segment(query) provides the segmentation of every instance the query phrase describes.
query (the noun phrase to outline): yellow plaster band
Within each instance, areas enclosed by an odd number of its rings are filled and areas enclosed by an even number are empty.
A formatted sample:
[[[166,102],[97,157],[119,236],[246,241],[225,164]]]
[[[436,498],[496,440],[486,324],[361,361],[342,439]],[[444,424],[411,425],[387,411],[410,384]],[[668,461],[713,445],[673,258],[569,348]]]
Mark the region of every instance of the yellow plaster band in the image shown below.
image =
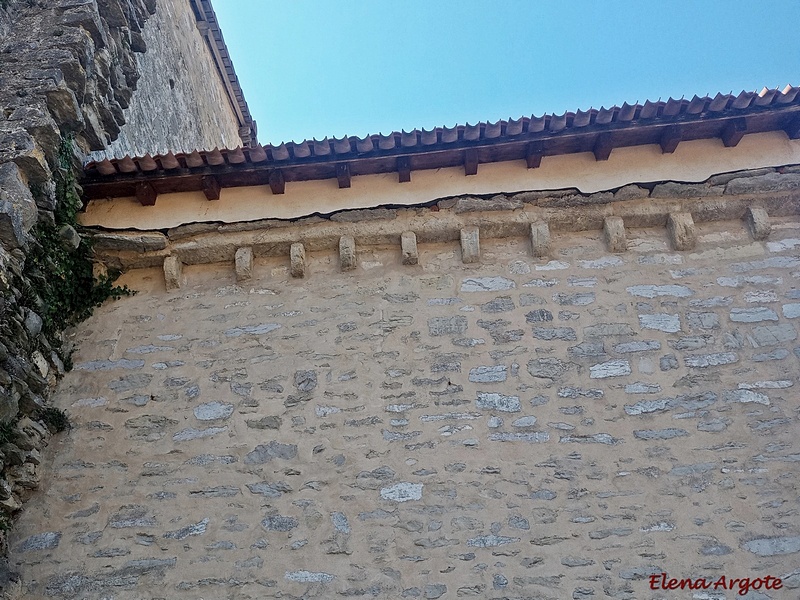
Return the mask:
[[[350,189],[339,189],[336,179],[287,183],[285,195],[273,195],[268,186],[224,188],[218,201],[207,201],[202,192],[189,192],[160,195],[155,206],[143,207],[133,198],[91,201],[80,220],[83,225],[117,229],[158,230],[195,222],[239,222],[272,218],[293,219],[317,213],[326,214],[342,210],[392,205],[412,206],[448,196],[570,188],[574,187],[585,193],[614,189],[630,183],[671,180],[685,182],[699,182],[719,173],[800,163],[800,140],[790,140],[780,131],[745,136],[736,147],[726,149],[718,139],[682,142],[673,154],[662,154],[659,145],[650,145],[614,149],[608,161],[596,161],[592,153],[583,153],[543,158],[540,169],[526,169],[524,161],[481,164],[475,176],[465,176],[462,167],[412,172],[412,182],[400,184],[396,173],[352,177]]]

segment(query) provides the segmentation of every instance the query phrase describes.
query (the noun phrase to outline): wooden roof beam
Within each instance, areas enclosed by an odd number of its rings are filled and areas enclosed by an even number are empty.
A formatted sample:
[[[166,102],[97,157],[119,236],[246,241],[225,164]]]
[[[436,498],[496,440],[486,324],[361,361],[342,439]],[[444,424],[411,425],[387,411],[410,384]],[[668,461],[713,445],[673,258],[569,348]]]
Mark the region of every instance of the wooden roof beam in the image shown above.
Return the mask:
[[[348,163],[338,163],[336,166],[336,171],[339,189],[347,188],[351,188],[351,178],[350,171]]]
[[[464,164],[465,176],[476,175],[478,170],[478,159],[477,150],[474,148],[470,148],[465,151],[464,156]]]
[[[537,141],[528,143],[526,150],[526,163],[528,169],[539,167],[544,154],[544,143],[541,141]]]
[[[285,193],[285,179],[282,170],[276,169],[270,172],[268,180],[271,191],[273,195],[279,195]]]
[[[593,152],[597,161],[604,161],[608,159],[614,147],[612,137],[610,132],[603,132],[598,135],[593,148]]]
[[[148,182],[143,181],[138,183],[137,182],[135,196],[142,206],[154,206],[157,198],[157,193],[153,185]]]
[[[721,138],[725,147],[735,147],[741,140],[747,130],[746,122],[744,118],[739,118],[729,121],[723,128],[721,134]]]
[[[397,163],[398,179],[400,183],[409,182],[411,181],[411,174],[410,161],[408,156],[402,156],[397,158]]]
[[[796,115],[793,119],[790,120],[788,124],[785,128],[786,133],[790,139],[800,139],[800,115]]]
[[[213,176],[203,176],[201,180],[201,188],[208,201],[217,200],[220,198],[221,187],[218,179]]]
[[[678,145],[682,140],[682,133],[680,127],[677,125],[673,125],[666,128],[662,134],[659,143],[661,147],[662,153],[673,153],[676,149]]]

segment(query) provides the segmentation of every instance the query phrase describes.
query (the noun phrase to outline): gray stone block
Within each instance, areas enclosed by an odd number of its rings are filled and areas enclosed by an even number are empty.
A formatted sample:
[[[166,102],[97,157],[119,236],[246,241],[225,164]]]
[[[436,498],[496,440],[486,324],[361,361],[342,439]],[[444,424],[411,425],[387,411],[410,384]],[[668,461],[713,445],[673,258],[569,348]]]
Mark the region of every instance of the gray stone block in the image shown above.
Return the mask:
[[[530,232],[532,255],[535,257],[545,257],[549,255],[550,249],[550,232],[548,222],[539,222],[531,223],[531,228]]]
[[[0,165],[0,244],[10,250],[25,245],[26,235],[30,228],[36,223],[38,212],[36,204],[27,186],[23,181],[18,168],[12,163]]]
[[[246,281],[252,278],[253,255],[253,251],[251,247],[244,247],[236,250],[235,257],[235,269],[237,281]]]
[[[463,316],[455,316],[451,317],[433,317],[428,320],[429,335],[434,336],[462,334],[467,330],[468,324],[467,318]]]
[[[651,198],[704,198],[710,196],[717,196],[722,195],[724,189],[720,186],[711,186],[704,184],[695,184],[672,182],[664,182],[666,183],[656,185],[650,195]]]
[[[342,271],[349,271],[355,269],[357,265],[355,241],[353,236],[346,235],[340,237],[339,243],[340,265]]]
[[[330,217],[330,221],[341,222],[358,222],[380,220],[392,220],[396,218],[398,212],[394,209],[380,208],[375,208],[371,209],[360,209],[344,211],[335,214]]]
[[[463,263],[468,264],[475,263],[480,261],[480,247],[479,228],[476,226],[470,226],[462,229],[460,233],[461,250]]]
[[[696,244],[696,232],[692,215],[684,212],[685,213],[671,213],[668,215],[667,228],[672,248],[676,250],[690,250],[694,248]]]
[[[612,216],[604,218],[604,224],[603,231],[608,250],[611,252],[623,252],[627,250],[627,241],[623,218],[616,216]]]
[[[747,208],[744,218],[754,240],[763,240],[767,239],[771,232],[771,225],[767,211],[761,207],[751,207]]]
[[[405,265],[414,265],[418,264],[419,257],[418,256],[418,252],[416,234],[410,231],[406,231],[401,234],[401,242],[402,264]]]
[[[92,238],[95,250],[131,251],[142,252],[161,250],[167,248],[167,237],[160,233],[122,232],[117,232],[113,233],[103,233],[95,234]]]
[[[773,173],[769,173],[760,176],[736,178],[728,182],[725,188],[725,194],[737,195],[759,193],[763,193],[792,190],[800,188],[800,174],[789,173],[785,174]]]
[[[174,256],[167,256],[164,261],[163,266],[166,288],[169,291],[178,289],[181,287],[182,279],[182,263],[178,257]]]
[[[306,259],[304,245],[301,243],[293,243],[290,248],[290,275],[295,278],[301,278],[305,277],[306,271]]]
[[[487,211],[494,211],[515,210],[523,207],[523,202],[518,198],[507,198],[501,195],[488,199],[484,199],[470,196],[458,198],[454,207],[454,211],[456,214],[472,212]]]

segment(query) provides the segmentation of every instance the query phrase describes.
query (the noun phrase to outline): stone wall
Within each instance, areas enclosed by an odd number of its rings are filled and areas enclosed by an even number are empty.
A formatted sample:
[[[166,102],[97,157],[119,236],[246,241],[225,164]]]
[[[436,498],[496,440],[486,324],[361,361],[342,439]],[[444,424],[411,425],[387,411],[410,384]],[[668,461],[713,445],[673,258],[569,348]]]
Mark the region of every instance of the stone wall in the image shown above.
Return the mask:
[[[150,77],[160,61],[176,60],[175,68],[191,80],[196,30],[188,28],[188,2],[157,2],[153,0],[3,0],[0,4],[0,526],[0,556],[5,552],[5,530],[24,500],[39,483],[39,452],[50,435],[40,419],[58,378],[64,373],[71,346],[68,337],[48,330],[46,312],[53,309],[41,297],[42,282],[62,280],[63,287],[85,285],[65,272],[41,248],[43,229],[56,227],[64,248],[85,248],[77,231],[61,217],[75,208],[80,190],[70,183],[71,173],[79,170],[87,152],[105,149],[119,134],[134,106],[148,106],[143,94],[153,95],[162,116],[171,110],[174,99],[158,89],[161,79],[145,84],[140,78],[144,64]],[[174,93],[197,94],[199,108],[212,113],[202,134],[208,136],[212,127],[227,127],[223,117],[227,103],[217,110],[218,94],[203,100],[203,92],[214,86],[183,88],[179,80]],[[158,139],[167,129],[153,129],[148,124],[145,134],[136,138],[141,144],[153,144],[141,152],[154,151],[188,133],[183,128],[165,141]],[[181,33],[158,40],[159,30],[172,17],[181,19],[181,31],[192,37],[178,49],[168,45],[181,43]],[[19,583],[0,558],[0,592],[8,592]],[[188,117],[185,110],[178,117],[187,123],[201,121],[197,112]],[[199,78],[208,75],[207,55],[197,54],[203,65]],[[150,43],[152,60],[138,59]],[[220,132],[216,143],[227,143],[226,133]],[[83,264],[91,273],[91,264]]]
[[[71,413],[75,427],[47,451],[47,488],[31,501],[14,534],[12,563],[24,576],[26,598],[309,598],[313,597],[618,599],[735,598],[740,590],[651,590],[650,576],[673,578],[782,578],[783,589],[750,589],[748,599],[794,598],[800,585],[797,507],[800,226],[796,216],[771,217],[769,239],[758,242],[740,220],[698,223],[695,250],[675,252],[663,227],[627,229],[627,252],[610,254],[601,230],[554,234],[548,258],[533,258],[526,238],[481,239],[480,262],[465,265],[456,242],[419,244],[419,265],[403,265],[399,246],[357,246],[355,270],[342,272],[336,250],[307,251],[305,279],[290,278],[288,256],[257,257],[247,282],[237,284],[230,264],[185,266],[182,290],[166,293],[161,269],[133,270],[124,277],[140,294],[103,307],[79,330],[75,369],[64,378],[56,402]]]
[[[238,122],[214,63],[212,55],[197,27],[195,17],[188,0],[158,0],[155,13],[142,28],[140,52],[136,55],[137,67],[141,76],[125,113],[126,122],[115,141],[102,151],[93,153],[91,158],[95,160],[126,156],[138,156],[206,150],[216,148],[235,148],[242,145]]]
[[[40,295],[42,281],[64,277],[46,255],[40,265],[31,267],[40,242],[34,237],[35,226],[54,226],[58,208],[57,183],[66,184],[71,163],[78,166],[83,151],[103,148],[117,133],[124,120],[123,111],[139,78],[133,55],[141,28],[155,5],[150,0],[33,2],[10,0],[0,8],[0,219],[0,518],[4,531],[26,497],[40,483],[40,453],[50,434],[41,418],[47,408],[47,399],[64,369],[70,350],[68,341],[52,331],[45,335],[47,306]],[[0,592],[11,593],[19,581],[0,558]],[[64,244],[74,250],[81,238],[71,226],[63,227]],[[75,143],[65,156],[59,156],[63,138],[74,135]],[[0,555],[5,555],[5,532],[0,535]]]

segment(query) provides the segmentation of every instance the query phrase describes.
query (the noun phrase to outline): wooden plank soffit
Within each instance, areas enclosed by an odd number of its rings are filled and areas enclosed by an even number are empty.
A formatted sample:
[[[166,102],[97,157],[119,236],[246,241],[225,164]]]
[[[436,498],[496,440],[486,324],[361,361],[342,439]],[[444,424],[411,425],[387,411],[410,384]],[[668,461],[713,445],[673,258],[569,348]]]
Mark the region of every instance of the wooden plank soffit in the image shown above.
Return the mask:
[[[660,144],[662,153],[673,153],[676,149],[678,145],[682,140],[682,133],[680,127],[677,125],[673,125],[666,128],[660,138]]]
[[[721,134],[721,138],[725,147],[735,147],[741,140],[747,130],[746,122],[744,118],[739,118],[729,121],[723,128]]]
[[[151,183],[147,182],[139,182],[136,186],[136,197],[142,206],[154,206],[157,198],[157,192]]]
[[[338,186],[340,189],[347,188],[351,188],[351,179],[349,165],[348,163],[340,163],[336,165],[336,173],[338,182]]]
[[[201,182],[201,188],[208,201],[217,200],[220,198],[221,187],[217,178],[213,176],[203,176]]]
[[[274,169],[269,175],[268,179],[270,188],[273,195],[279,195],[285,193],[285,179],[282,170],[278,169]]]

